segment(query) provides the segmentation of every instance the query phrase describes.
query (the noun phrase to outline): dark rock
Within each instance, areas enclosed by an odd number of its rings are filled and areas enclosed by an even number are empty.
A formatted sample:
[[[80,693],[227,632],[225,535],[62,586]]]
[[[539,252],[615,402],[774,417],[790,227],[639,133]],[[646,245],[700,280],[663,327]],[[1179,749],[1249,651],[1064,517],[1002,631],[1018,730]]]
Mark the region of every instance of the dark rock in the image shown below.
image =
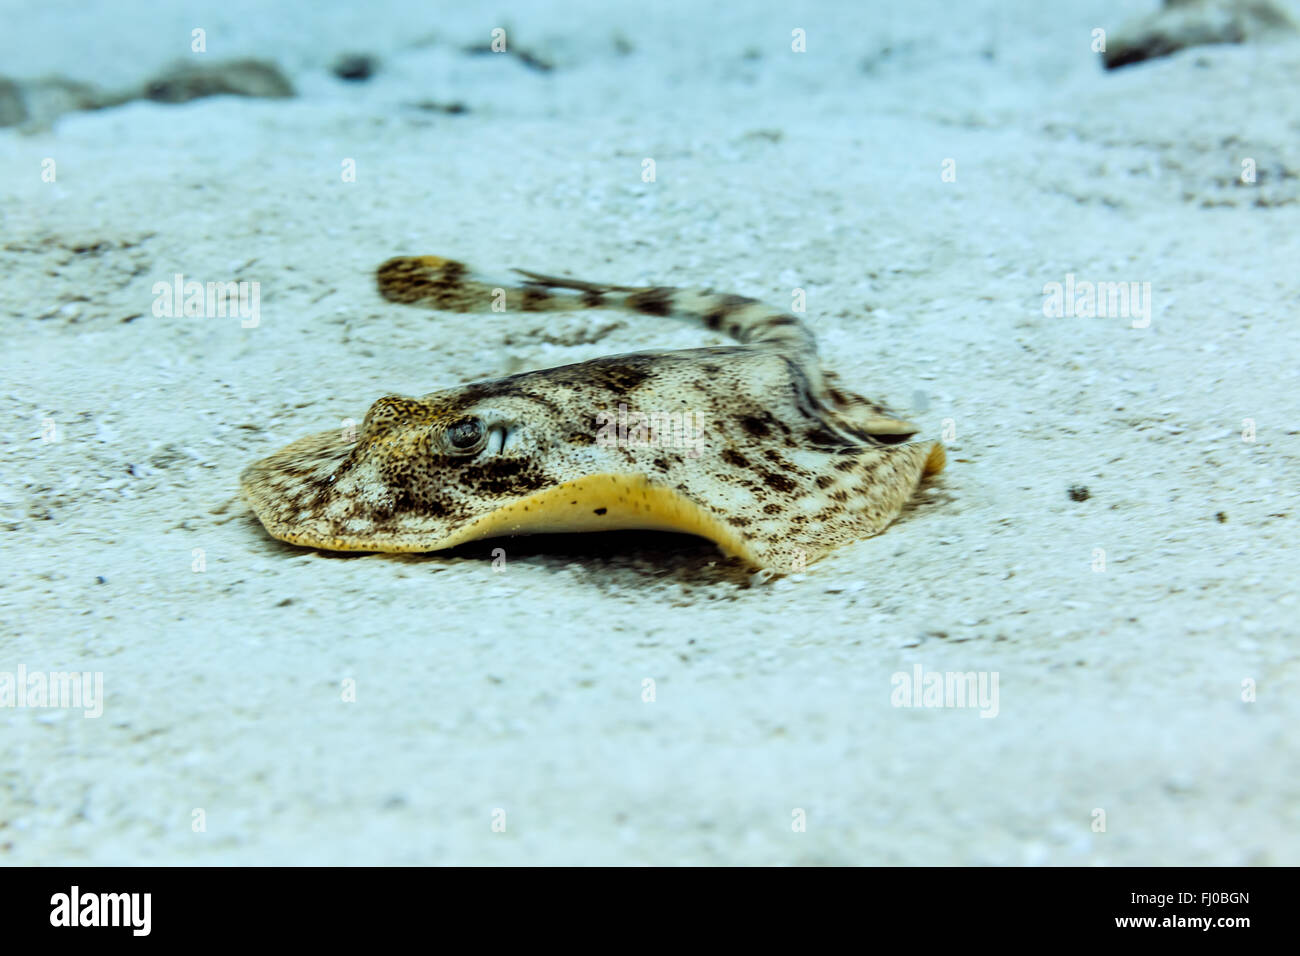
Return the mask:
[[[330,68],[332,73],[340,79],[356,82],[368,80],[378,68],[378,61],[373,57],[367,54],[345,54],[337,57]]]
[[[463,114],[469,111],[466,105],[458,101],[444,103],[431,100],[423,100],[408,104],[412,108],[427,112],[437,112],[447,114]]]

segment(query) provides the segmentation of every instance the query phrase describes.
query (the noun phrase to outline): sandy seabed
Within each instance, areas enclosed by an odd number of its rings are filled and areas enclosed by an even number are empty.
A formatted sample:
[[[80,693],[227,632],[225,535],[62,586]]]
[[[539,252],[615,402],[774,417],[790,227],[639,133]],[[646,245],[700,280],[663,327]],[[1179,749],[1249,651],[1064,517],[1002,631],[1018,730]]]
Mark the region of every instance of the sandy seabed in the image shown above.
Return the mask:
[[[1120,2],[841,4],[800,12],[770,1],[725,14],[677,0],[632,8],[596,2],[443,12],[384,2],[320,15],[310,4],[215,3],[206,24],[139,2],[94,15],[69,2],[6,5],[9,74],[128,84],[190,53],[191,29],[206,28],[208,56],[275,59],[297,87],[294,99],[206,98],[177,106],[140,102],[0,131],[0,319],[4,324],[0,482],[0,671],[100,673],[102,714],[35,706],[0,708],[0,863],[1298,864],[1300,857],[1296,560],[1300,237],[1300,41],[1205,47],[1107,73],[1090,47],[1094,28],[1117,29],[1138,5]],[[386,303],[374,290],[375,265],[414,252],[633,284],[706,285],[783,304],[800,287],[827,363],[853,388],[904,409],[934,438],[949,430],[949,468],[893,527],[795,575],[757,586],[696,539],[640,535],[508,540],[502,569],[487,544],[449,554],[338,556],[274,542],[236,496],[239,471],[292,439],[363,415],[372,400],[636,349],[722,344],[711,332],[618,313],[482,316],[433,313]],[[155,316],[153,287],[174,277],[259,283],[259,318]],[[996,679],[995,707],[896,706],[916,671]],[[1131,315],[1044,314],[1053,283],[1138,283]],[[554,68],[462,51],[501,26]],[[353,49],[382,58],[369,82],[341,82],[327,66]]]

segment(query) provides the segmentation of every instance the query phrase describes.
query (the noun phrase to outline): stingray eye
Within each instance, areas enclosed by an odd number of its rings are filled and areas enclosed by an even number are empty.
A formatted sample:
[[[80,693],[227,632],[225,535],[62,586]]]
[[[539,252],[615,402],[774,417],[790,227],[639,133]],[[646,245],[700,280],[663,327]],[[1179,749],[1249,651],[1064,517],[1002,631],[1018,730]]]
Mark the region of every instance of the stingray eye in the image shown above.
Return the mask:
[[[461,451],[470,451],[476,448],[484,438],[484,428],[482,422],[476,418],[464,418],[453,423],[447,430],[447,439],[452,448]]]

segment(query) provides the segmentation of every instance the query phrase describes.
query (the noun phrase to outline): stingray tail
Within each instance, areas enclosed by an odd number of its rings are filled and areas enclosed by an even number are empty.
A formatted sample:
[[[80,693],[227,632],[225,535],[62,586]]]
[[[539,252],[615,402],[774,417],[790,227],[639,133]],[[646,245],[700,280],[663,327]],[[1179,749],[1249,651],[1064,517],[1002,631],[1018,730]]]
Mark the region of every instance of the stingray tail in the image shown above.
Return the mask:
[[[795,316],[781,311],[753,298],[710,290],[686,289],[663,286],[637,287],[602,284],[569,278],[552,276],[516,269],[528,279],[528,284],[544,291],[556,288],[580,292],[583,308],[612,308],[657,317],[668,317],[697,324],[709,329],[723,332],[743,344],[790,349],[815,354],[815,340],[810,330]]]
[[[803,322],[756,299],[708,290],[682,289],[661,286],[639,287],[600,283],[516,269],[523,282],[496,282],[477,274],[462,262],[435,256],[393,257],[377,269],[379,294],[390,301],[424,305],[441,310],[461,312],[556,311],[607,308],[688,321],[726,334],[744,344],[781,349],[811,356],[816,354],[815,338]]]
[[[400,303],[421,305],[439,310],[467,313],[522,311],[571,311],[594,306],[578,295],[556,294],[537,284],[497,280],[474,272],[463,262],[435,256],[405,256],[390,259],[379,266],[376,276],[379,293],[387,300]]]

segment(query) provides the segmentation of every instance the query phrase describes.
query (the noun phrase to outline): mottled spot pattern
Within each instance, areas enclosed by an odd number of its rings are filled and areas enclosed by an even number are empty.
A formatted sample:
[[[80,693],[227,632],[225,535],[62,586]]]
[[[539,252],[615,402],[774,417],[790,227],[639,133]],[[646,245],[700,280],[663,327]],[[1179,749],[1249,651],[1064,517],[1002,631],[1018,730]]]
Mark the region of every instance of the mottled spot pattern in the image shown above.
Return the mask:
[[[912,441],[917,429],[882,406],[846,389],[820,367],[814,337],[800,320],[747,297],[704,290],[617,286],[523,272],[524,281],[490,281],[453,260],[424,256],[394,258],[378,268],[379,291],[387,300],[458,312],[538,312],[608,308],[659,318],[681,318],[730,335],[740,345],[619,355],[470,384],[416,398],[389,395],[374,402],[355,435],[339,430],[307,436],[245,469],[242,491],[271,535],[293,543],[335,550],[434,551],[479,538],[517,533],[635,528],[685,531],[711,538],[726,552],[777,572],[797,570],[840,546],[883,530],[908,501],[923,476],[943,469],[944,451],[938,441]],[[691,424],[692,428],[617,431],[620,409]],[[478,447],[458,448],[450,439],[468,417],[481,424]]]

